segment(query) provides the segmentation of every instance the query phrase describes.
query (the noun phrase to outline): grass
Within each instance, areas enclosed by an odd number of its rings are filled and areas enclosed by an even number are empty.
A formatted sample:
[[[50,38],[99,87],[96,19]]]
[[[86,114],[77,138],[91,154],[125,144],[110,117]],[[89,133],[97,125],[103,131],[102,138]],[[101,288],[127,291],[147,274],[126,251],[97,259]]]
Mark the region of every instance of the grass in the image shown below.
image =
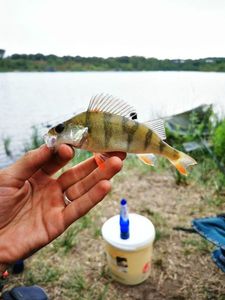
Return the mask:
[[[207,300],[225,300],[225,293],[223,294],[218,294],[218,291],[216,289],[212,288],[208,289],[210,288],[203,288],[204,298]]]
[[[32,268],[27,269],[27,270],[24,274],[23,279],[26,285],[32,285],[37,284],[46,286],[47,285],[52,284],[55,282],[57,282],[62,274],[63,270],[60,265],[56,265],[52,262],[47,259],[47,266],[46,263],[46,257],[42,253],[39,257],[45,258],[45,259],[34,259],[33,261]]]
[[[106,299],[109,288],[109,282],[104,285],[100,287],[98,283],[99,282],[91,282],[85,277],[84,272],[82,269],[74,272],[73,275],[68,278],[66,278],[61,287],[65,290],[64,291],[63,295],[69,299],[83,299],[87,300],[91,299],[102,300]]]
[[[82,275],[82,270],[78,270],[73,273],[73,276],[69,276],[71,277],[65,279],[62,284],[62,288],[64,289],[64,293],[66,297],[72,297],[76,296],[78,300],[79,299],[84,299],[84,295],[86,290],[89,288],[88,285],[88,284],[83,274]]]
[[[80,219],[75,223],[68,228],[64,233],[53,242],[53,250],[55,251],[62,252],[63,255],[65,255],[75,247],[78,241],[77,237],[84,229],[89,228],[92,226],[92,222],[90,214],[87,214]]]
[[[191,237],[188,237],[182,241],[183,250],[185,255],[192,254],[195,252],[203,254],[210,254],[214,247],[213,247],[211,243],[202,238],[201,237],[192,235]]]
[[[224,207],[224,196],[215,193],[215,187],[204,185],[192,179],[187,185],[177,185],[171,173],[170,168],[154,170],[150,167],[139,165],[139,161],[133,157],[129,157],[122,172],[116,176],[112,183],[113,189],[109,196],[88,214],[70,226],[65,233],[50,244],[27,260],[25,264],[25,270],[23,274],[11,277],[7,288],[22,284],[26,285],[37,284],[44,288],[52,300],[96,300],[169,299],[186,299],[190,300],[223,299],[225,290],[224,275],[215,265],[210,257],[213,246],[198,235],[180,232],[173,230],[174,226],[190,226],[192,219],[201,217],[221,211]],[[153,223],[156,229],[156,242],[154,246],[153,266],[150,278],[142,284],[134,287],[122,286],[111,279],[106,263],[104,251],[104,245],[101,235],[101,227],[106,219],[118,213],[118,204],[121,196],[127,198],[130,211],[139,213],[149,218]],[[193,177],[198,176],[197,171]]]
[[[158,212],[151,211],[150,209],[144,209],[140,211],[141,215],[145,216],[149,218],[150,218],[156,229],[156,231],[155,242],[160,241],[158,240],[164,239],[169,237],[169,233],[168,233],[166,221],[164,217]]]
[[[224,199],[221,197],[216,196],[213,198],[211,198],[207,200],[208,205],[214,207],[218,207],[218,208],[222,207],[222,206],[224,203]]]

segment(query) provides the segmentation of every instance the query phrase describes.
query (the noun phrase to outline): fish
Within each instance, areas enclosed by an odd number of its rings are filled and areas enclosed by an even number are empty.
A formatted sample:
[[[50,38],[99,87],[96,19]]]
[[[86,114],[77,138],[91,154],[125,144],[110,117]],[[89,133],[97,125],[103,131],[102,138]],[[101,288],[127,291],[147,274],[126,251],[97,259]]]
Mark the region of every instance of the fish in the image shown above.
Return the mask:
[[[80,149],[84,149],[94,153],[95,160],[100,169],[103,169],[105,161],[109,156],[108,152],[123,152],[136,154],[143,163],[154,166],[156,155],[161,156],[169,160],[182,175],[187,175],[187,167],[198,163],[190,156],[174,148],[165,142],[166,136],[164,122],[160,119],[153,120],[146,122],[138,122],[137,117],[137,113],[135,109],[124,101],[109,95],[100,94],[92,97],[87,110],[80,113],[50,129],[44,137],[45,142],[48,147],[56,147],[64,143]]]

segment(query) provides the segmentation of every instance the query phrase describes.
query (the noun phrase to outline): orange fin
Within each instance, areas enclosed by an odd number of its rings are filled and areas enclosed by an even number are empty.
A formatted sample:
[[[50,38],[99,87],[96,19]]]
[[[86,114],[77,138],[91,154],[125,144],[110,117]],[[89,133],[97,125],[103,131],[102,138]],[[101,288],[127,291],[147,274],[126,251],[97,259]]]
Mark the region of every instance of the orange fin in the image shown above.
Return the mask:
[[[105,162],[108,157],[109,159],[109,157],[106,153],[102,154],[104,153],[94,153],[94,157],[97,164],[99,168],[99,169],[103,171],[105,168]]]
[[[187,174],[188,174],[186,169],[181,163],[177,163],[175,166],[176,168],[179,172],[181,174],[185,176],[187,176]]]
[[[170,161],[176,168],[180,173],[181,174],[187,176],[188,173],[187,172],[186,168],[189,166],[197,164],[197,162],[192,158],[188,155],[180,151],[179,152],[180,157],[176,160],[170,160]]]
[[[139,154],[137,155],[140,160],[144,163],[148,165],[154,166],[155,164],[155,162],[156,158],[154,154]]]

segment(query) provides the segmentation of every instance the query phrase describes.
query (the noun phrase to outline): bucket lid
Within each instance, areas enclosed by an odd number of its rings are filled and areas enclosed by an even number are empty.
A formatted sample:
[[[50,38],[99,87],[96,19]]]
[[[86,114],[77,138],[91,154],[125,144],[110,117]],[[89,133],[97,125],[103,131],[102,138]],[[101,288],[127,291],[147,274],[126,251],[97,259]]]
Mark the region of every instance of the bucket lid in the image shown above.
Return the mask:
[[[130,238],[125,240],[120,238],[120,234],[119,215],[116,215],[112,217],[105,222],[102,227],[102,233],[104,240],[113,246],[122,250],[132,251],[143,247],[153,242],[155,237],[155,229],[151,221],[145,217],[134,213],[129,214],[130,228]]]

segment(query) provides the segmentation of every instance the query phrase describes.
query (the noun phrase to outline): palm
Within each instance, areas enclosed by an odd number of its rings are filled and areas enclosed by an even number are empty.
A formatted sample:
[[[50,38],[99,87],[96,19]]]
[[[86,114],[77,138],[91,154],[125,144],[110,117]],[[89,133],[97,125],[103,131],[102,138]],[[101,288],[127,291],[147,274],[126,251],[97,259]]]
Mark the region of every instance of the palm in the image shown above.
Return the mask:
[[[4,241],[3,251],[1,251],[1,261],[8,262],[12,262],[20,258],[25,257],[47,244],[62,233],[72,222],[82,216],[102,199],[110,189],[108,181],[122,167],[120,162],[117,158],[112,158],[107,161],[108,166],[104,172],[100,171],[95,164],[94,159],[90,159],[74,168],[67,171],[57,179],[54,179],[50,176],[63,166],[72,156],[71,149],[64,145],[60,159],[55,155],[50,155],[49,160],[45,161],[41,167],[35,167],[31,174],[26,173],[26,177],[21,175],[20,164],[0,172],[0,245]],[[64,191],[73,202],[68,206],[65,206],[64,199]],[[38,149],[47,153],[48,149],[42,150]],[[32,171],[28,168],[28,172]]]

